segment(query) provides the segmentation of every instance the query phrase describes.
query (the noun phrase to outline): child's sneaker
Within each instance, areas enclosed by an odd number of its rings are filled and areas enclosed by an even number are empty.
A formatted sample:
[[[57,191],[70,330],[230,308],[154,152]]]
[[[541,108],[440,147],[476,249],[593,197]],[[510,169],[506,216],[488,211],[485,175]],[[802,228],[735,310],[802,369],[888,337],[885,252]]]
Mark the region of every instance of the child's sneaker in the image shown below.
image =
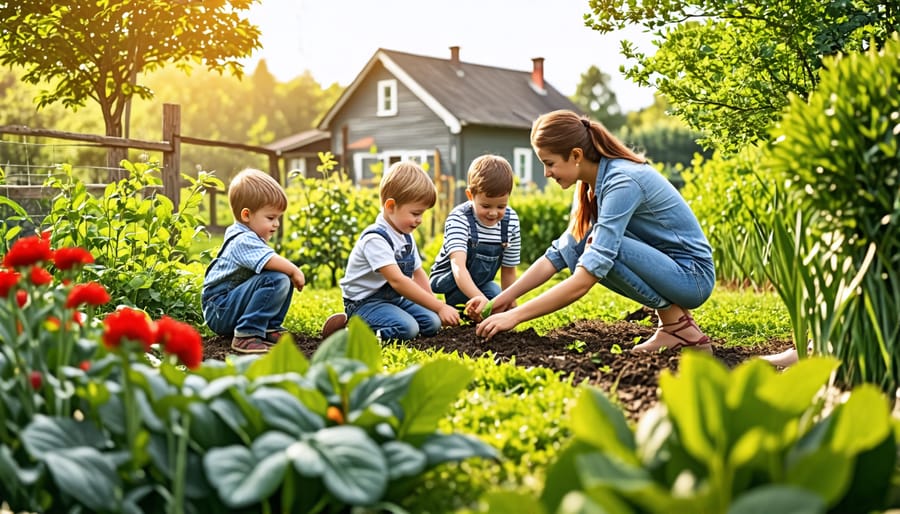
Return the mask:
[[[325,339],[335,332],[346,327],[347,321],[347,315],[344,313],[336,313],[328,317],[322,328],[322,339]]]
[[[239,353],[248,354],[268,353],[270,346],[267,341],[257,336],[251,336],[249,337],[234,337],[232,340],[231,349]]]

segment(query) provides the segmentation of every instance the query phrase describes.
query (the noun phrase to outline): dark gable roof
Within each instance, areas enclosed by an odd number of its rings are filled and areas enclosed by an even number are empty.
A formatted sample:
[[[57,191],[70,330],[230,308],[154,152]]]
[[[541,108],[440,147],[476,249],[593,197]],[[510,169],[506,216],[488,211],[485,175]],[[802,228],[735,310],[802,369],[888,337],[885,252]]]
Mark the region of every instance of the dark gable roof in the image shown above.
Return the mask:
[[[327,129],[331,120],[373,66],[379,62],[444,120],[454,133],[460,126],[477,125],[497,127],[530,128],[533,120],[541,114],[558,109],[580,110],[570,100],[549,84],[545,76],[543,91],[532,84],[532,70],[520,71],[424,56],[391,50],[379,49],[358,76],[324,117],[318,128]]]

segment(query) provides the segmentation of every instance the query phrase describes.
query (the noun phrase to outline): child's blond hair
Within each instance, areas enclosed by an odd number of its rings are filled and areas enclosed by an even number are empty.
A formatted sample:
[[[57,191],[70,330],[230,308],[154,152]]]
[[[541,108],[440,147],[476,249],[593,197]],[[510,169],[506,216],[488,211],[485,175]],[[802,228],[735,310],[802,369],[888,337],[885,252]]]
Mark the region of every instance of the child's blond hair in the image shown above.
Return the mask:
[[[389,199],[393,199],[398,206],[413,203],[420,203],[425,204],[430,208],[434,206],[437,195],[434,183],[424,170],[416,162],[402,161],[393,164],[384,175],[380,183],[380,197],[382,206]]]
[[[477,194],[482,194],[493,198],[511,194],[514,181],[514,173],[510,164],[505,158],[487,153],[473,160],[469,167],[467,175],[467,187],[473,196]]]
[[[229,184],[228,195],[229,203],[235,220],[241,220],[241,211],[246,208],[253,212],[264,207],[271,207],[281,211],[287,210],[287,199],[284,189],[273,177],[257,169],[247,168],[235,175]]]

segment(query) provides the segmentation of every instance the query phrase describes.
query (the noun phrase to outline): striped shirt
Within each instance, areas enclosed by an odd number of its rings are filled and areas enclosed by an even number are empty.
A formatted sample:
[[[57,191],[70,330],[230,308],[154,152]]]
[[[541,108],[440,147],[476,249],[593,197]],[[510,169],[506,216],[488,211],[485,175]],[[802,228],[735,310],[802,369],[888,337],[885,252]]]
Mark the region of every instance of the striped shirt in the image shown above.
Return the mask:
[[[455,251],[468,252],[470,225],[465,213],[466,206],[472,203],[469,201],[459,205],[452,210],[445,221],[443,246],[437,259],[446,258]],[[508,230],[508,245],[503,254],[501,265],[507,267],[516,267],[520,262],[521,238],[519,220],[515,211],[509,207],[510,215]],[[499,222],[490,227],[484,226],[475,216],[479,243],[501,243],[501,223]]]

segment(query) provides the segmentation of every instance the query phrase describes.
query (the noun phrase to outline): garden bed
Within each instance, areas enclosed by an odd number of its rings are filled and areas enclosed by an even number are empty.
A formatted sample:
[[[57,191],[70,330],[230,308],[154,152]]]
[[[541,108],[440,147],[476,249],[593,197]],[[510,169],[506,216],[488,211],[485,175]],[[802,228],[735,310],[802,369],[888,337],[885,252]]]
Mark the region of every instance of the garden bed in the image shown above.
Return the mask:
[[[629,417],[636,419],[658,401],[657,385],[660,372],[664,369],[676,370],[680,359],[679,352],[656,354],[632,353],[628,350],[637,342],[652,336],[653,328],[645,324],[624,320],[611,323],[597,320],[580,320],[541,336],[532,329],[516,332],[502,333],[487,341],[476,336],[473,325],[444,328],[437,336],[409,341],[405,345],[418,349],[439,349],[447,353],[458,352],[475,358],[489,353],[497,362],[508,362],[514,359],[516,365],[527,367],[543,367],[559,372],[562,377],[572,376],[574,385],[586,381],[609,393],[613,394]],[[725,340],[713,340],[713,354],[730,368],[754,356],[777,353],[791,346],[791,341],[773,340],[752,347],[728,345]],[[204,340],[204,359],[223,359],[234,352],[230,349],[230,339],[216,336]],[[311,356],[320,343],[320,339],[300,334],[293,334],[298,346],[306,356]]]

